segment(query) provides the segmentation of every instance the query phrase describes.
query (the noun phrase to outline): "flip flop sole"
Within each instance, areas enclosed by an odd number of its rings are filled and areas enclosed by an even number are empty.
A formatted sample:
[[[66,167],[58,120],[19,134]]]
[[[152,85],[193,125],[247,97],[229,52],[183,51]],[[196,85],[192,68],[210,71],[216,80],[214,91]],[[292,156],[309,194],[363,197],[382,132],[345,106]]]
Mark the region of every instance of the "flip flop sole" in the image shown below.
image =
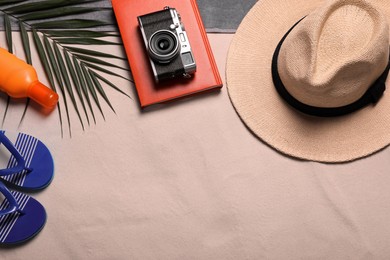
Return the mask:
[[[0,216],[0,245],[13,245],[23,243],[33,238],[41,231],[44,226],[46,222],[47,217],[46,212],[44,208],[38,201],[31,197],[25,194],[15,191],[11,191],[12,195],[14,196],[20,207],[23,213],[16,212]],[[0,210],[8,207],[8,201],[6,200],[0,194],[0,201],[2,202],[0,206]]]
[[[53,178],[54,174],[54,164],[52,156],[48,148],[39,140],[33,136],[22,133],[15,133],[2,131],[6,136],[14,145],[15,147],[22,156],[26,163],[26,167],[33,170],[29,173],[25,170],[20,172],[1,177],[8,186],[22,190],[30,191],[42,189],[49,185]],[[4,146],[0,146],[0,168],[2,169],[14,167],[17,163],[15,158]]]

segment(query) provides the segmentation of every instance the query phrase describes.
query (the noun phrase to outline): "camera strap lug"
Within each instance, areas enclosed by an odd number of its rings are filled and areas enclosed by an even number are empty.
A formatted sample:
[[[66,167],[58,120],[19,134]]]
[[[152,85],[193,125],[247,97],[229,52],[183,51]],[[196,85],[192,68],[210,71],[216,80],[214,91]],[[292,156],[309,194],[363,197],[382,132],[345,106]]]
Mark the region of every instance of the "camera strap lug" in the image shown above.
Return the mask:
[[[183,78],[184,78],[188,79],[192,77],[192,75],[188,73],[183,73]]]

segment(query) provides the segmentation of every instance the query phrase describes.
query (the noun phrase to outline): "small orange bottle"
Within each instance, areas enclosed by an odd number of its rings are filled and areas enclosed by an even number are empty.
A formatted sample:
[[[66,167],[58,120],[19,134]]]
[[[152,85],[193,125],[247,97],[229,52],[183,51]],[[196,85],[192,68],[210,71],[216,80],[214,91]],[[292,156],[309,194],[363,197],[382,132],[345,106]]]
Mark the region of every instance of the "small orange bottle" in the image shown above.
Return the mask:
[[[16,98],[23,98],[28,97],[44,107],[50,109],[54,108],[58,101],[58,94],[38,81],[37,73],[33,67],[1,47],[0,49],[0,90],[6,92],[10,96]]]

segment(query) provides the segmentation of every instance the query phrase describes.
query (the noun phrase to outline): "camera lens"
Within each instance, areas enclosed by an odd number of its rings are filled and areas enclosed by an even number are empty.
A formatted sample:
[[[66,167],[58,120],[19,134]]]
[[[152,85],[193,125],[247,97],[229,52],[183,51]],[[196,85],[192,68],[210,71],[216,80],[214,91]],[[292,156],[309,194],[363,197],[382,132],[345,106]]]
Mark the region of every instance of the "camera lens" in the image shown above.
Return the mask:
[[[168,50],[169,49],[171,45],[169,41],[166,39],[161,39],[158,43],[159,50],[160,49],[164,51]]]
[[[162,63],[166,63],[168,62],[177,55],[179,51],[179,47],[178,40],[176,36],[173,32],[166,30],[161,30],[156,32],[150,37],[149,44],[149,53],[152,58],[157,61]]]

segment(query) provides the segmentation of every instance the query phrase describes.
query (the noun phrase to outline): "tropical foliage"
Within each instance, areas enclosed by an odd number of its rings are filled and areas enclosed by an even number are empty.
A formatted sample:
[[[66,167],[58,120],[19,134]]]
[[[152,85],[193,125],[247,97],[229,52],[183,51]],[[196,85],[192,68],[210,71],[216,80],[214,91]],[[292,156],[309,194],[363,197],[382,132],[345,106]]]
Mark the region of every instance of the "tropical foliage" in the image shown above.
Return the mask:
[[[34,1],[28,0],[0,0],[0,12],[3,16],[4,29],[8,51],[13,53],[13,31],[18,31],[21,37],[26,60],[30,65],[37,61],[32,60],[31,49],[35,47],[51,88],[59,94],[61,98],[58,107],[59,120],[62,134],[65,120],[62,115],[61,108],[65,110],[66,119],[68,123],[69,133],[71,133],[71,122],[69,108],[73,106],[83,130],[86,122],[90,124],[92,120],[96,123],[94,108],[99,110],[104,119],[103,110],[99,100],[99,95],[115,113],[114,109],[103,87],[111,87],[127,96],[127,94],[108,80],[107,76],[121,77],[130,81],[129,76],[125,76],[121,73],[115,72],[114,68],[129,71],[128,67],[124,65],[118,66],[115,60],[123,60],[123,57],[102,51],[91,50],[90,45],[112,46],[121,44],[117,30],[113,32],[107,32],[93,29],[100,26],[112,25],[112,22],[90,19],[80,18],[80,16],[89,13],[104,11],[112,12],[112,8],[99,7],[93,4],[104,0],[38,0]],[[8,98],[7,105],[3,117],[3,122],[6,117],[11,98]],[[27,99],[26,106],[21,121],[22,121],[31,103]]]

